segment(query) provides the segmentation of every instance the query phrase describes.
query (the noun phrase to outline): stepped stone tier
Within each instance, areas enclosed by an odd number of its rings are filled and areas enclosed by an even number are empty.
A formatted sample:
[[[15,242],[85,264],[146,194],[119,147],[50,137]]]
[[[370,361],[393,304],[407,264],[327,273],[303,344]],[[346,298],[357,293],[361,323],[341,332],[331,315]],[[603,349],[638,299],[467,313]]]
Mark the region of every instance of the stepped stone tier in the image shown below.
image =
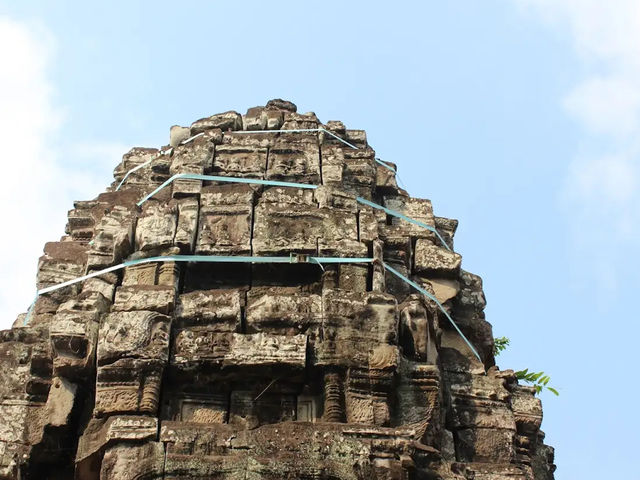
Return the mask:
[[[168,147],[131,149],[115,170],[115,183],[93,200],[75,202],[62,240],[46,244],[38,265],[37,285],[40,290],[131,260],[170,255],[167,261],[133,264],[40,295],[28,314],[19,315],[12,329],[0,332],[0,479],[206,480],[311,479],[340,480],[445,480],[553,479],[553,449],[543,444],[541,405],[532,388],[519,384],[512,370],[500,370],[494,365],[492,328],[484,316],[485,299],[480,277],[461,269],[461,256],[452,250],[457,221],[434,215],[430,200],[412,198],[396,184],[395,165],[378,163],[363,131],[347,129],[339,120],[322,124],[313,113],[299,114],[291,102],[271,99],[265,107],[250,108],[245,115],[230,111],[198,120],[189,127],[172,127]],[[316,189],[177,178],[139,206],[138,202],[172,176],[183,173],[314,184]],[[430,226],[426,228],[356,201],[358,196]],[[366,258],[366,263],[315,264],[311,257]],[[288,263],[232,262],[239,257],[291,257]],[[217,256],[222,263],[177,261],[176,255]],[[478,353],[479,361],[433,299],[437,299]],[[393,268],[432,294],[428,298],[384,267]]]

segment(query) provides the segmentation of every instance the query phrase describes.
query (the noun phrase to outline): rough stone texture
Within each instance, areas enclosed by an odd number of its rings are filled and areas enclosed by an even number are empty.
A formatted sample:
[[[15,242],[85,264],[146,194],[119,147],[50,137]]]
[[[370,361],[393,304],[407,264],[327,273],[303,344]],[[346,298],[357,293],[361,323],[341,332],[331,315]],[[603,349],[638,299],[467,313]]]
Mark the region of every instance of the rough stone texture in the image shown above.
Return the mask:
[[[54,285],[128,260],[165,255],[291,256],[293,263],[277,264],[166,262],[133,265],[40,296],[27,317],[21,314],[11,330],[0,331],[0,479],[168,479],[497,480],[552,480],[554,450],[543,442],[541,405],[532,388],[519,385],[513,371],[495,367],[492,332],[483,312],[486,303],[480,277],[461,269],[462,257],[453,251],[457,220],[434,216],[430,200],[412,198],[397,186],[394,164],[380,166],[363,130],[350,130],[337,120],[322,124],[314,113],[299,113],[293,103],[278,99],[240,113],[226,112],[198,120],[189,127],[171,127],[169,149],[133,148],[115,169],[113,186],[93,200],[77,202],[69,213],[66,237],[46,245],[38,266],[38,288]],[[288,181],[318,185],[316,190],[179,179],[138,208],[137,201],[177,172]],[[386,263],[434,294],[478,351],[483,362],[478,361],[435,304],[383,269]],[[445,248],[431,231],[357,203],[354,196],[367,198],[435,228],[451,250]],[[374,258],[374,263],[319,265],[305,262],[305,255]],[[358,147],[353,149],[323,132],[286,133],[279,130],[324,128]],[[240,134],[241,130],[272,130],[266,133]],[[149,163],[127,177],[129,169]]]

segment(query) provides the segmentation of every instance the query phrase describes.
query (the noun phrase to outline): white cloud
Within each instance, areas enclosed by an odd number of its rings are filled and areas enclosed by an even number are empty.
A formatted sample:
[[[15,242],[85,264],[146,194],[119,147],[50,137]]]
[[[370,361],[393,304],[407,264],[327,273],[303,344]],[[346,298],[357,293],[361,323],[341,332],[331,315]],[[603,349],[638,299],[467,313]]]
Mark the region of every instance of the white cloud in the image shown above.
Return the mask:
[[[598,157],[591,160],[582,160],[571,163],[569,175],[572,180],[573,193],[578,199],[592,196],[598,198],[607,199],[610,204],[619,208],[629,204],[637,190],[637,165],[628,157],[611,155]]]
[[[19,312],[25,312],[35,293],[35,277],[38,258],[46,241],[58,240],[64,233],[66,211],[71,208],[73,198],[90,198],[103,189],[109,180],[96,166],[108,161],[112,168],[118,158],[126,149],[117,144],[118,153],[111,145],[78,145],[76,155],[81,155],[91,160],[85,167],[73,168],[61,159],[75,156],[73,150],[63,152],[56,141],[64,121],[64,109],[55,103],[55,92],[47,71],[55,54],[55,40],[45,29],[0,16],[0,84],[0,150],[4,179],[0,192],[0,220],[3,230],[0,239],[0,328],[9,328]]]
[[[621,75],[606,77],[592,77],[587,79],[572,90],[565,98],[564,105],[568,112],[593,132],[620,137],[618,140],[623,139],[638,132],[640,125],[640,85],[634,80],[634,76]]]
[[[626,67],[633,65],[637,68],[640,64],[640,3],[635,0],[616,0],[612,2],[605,2],[601,0],[519,0],[520,4],[533,9],[547,21],[561,28],[568,28],[575,46],[580,54],[589,61],[599,61]]]
[[[582,256],[598,254],[601,267],[593,274],[609,279],[602,286],[611,288],[616,269],[628,268],[629,256],[624,250],[640,238],[640,3],[636,0],[618,0],[611,2],[596,0],[519,0],[520,4],[535,12],[556,28],[569,33],[572,43],[583,63],[586,76],[561,100],[565,110],[583,126],[585,134],[581,146],[567,172],[564,195],[571,218],[574,239]]]

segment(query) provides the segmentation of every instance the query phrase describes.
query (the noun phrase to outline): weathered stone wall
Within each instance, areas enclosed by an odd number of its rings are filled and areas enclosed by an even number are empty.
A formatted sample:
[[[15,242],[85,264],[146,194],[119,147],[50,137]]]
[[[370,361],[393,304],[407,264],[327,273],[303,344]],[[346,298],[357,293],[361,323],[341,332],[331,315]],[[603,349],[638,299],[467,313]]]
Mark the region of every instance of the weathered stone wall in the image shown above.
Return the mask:
[[[375,258],[374,263],[337,265],[164,262],[133,265],[39,296],[27,320],[22,314],[11,329],[0,333],[0,478],[21,479],[343,479],[552,480],[554,451],[543,443],[541,404],[530,387],[519,386],[512,370],[500,371],[494,366],[492,328],[485,320],[481,278],[461,269],[461,256],[443,247],[432,231],[355,202],[358,195],[433,227],[452,247],[457,221],[434,216],[430,200],[412,198],[397,185],[394,172],[377,163],[364,131],[346,129],[342,122],[321,123],[313,113],[299,114],[292,103],[274,99],[264,107],[250,108],[244,116],[231,111],[195,121],[190,127],[171,127],[170,144],[162,149],[134,148],[124,156],[111,187],[93,200],[74,203],[63,239],[47,244],[39,262],[38,289],[53,285],[132,259],[165,255],[286,256],[291,254]],[[178,172],[318,184],[317,190],[178,179],[138,207],[140,199]],[[422,285],[443,304],[482,358],[480,363],[435,304],[384,269],[383,262]],[[284,133],[278,130],[324,128],[358,148],[351,148],[325,132]],[[237,131],[265,129],[269,133],[241,134]]]

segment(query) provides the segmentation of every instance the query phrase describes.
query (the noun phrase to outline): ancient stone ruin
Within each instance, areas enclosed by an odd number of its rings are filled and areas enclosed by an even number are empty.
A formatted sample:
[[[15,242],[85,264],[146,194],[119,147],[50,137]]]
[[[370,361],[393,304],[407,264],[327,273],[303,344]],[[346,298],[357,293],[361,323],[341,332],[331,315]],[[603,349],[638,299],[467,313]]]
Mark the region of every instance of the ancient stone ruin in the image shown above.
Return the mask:
[[[339,120],[322,124],[314,113],[298,114],[293,103],[273,99],[264,107],[250,108],[245,115],[230,111],[196,121],[189,127],[172,127],[166,148],[132,148],[115,170],[115,183],[93,200],[75,202],[62,240],[46,244],[38,266],[38,299],[10,330],[0,332],[0,478],[8,479],[323,480],[445,480],[553,479],[553,449],[543,443],[541,404],[531,387],[519,385],[512,370],[499,370],[494,364],[492,331],[483,314],[485,303],[480,277],[461,269],[461,256],[453,250],[457,220],[434,216],[430,200],[412,198],[396,184],[396,165],[377,160],[364,131],[347,129]]]

